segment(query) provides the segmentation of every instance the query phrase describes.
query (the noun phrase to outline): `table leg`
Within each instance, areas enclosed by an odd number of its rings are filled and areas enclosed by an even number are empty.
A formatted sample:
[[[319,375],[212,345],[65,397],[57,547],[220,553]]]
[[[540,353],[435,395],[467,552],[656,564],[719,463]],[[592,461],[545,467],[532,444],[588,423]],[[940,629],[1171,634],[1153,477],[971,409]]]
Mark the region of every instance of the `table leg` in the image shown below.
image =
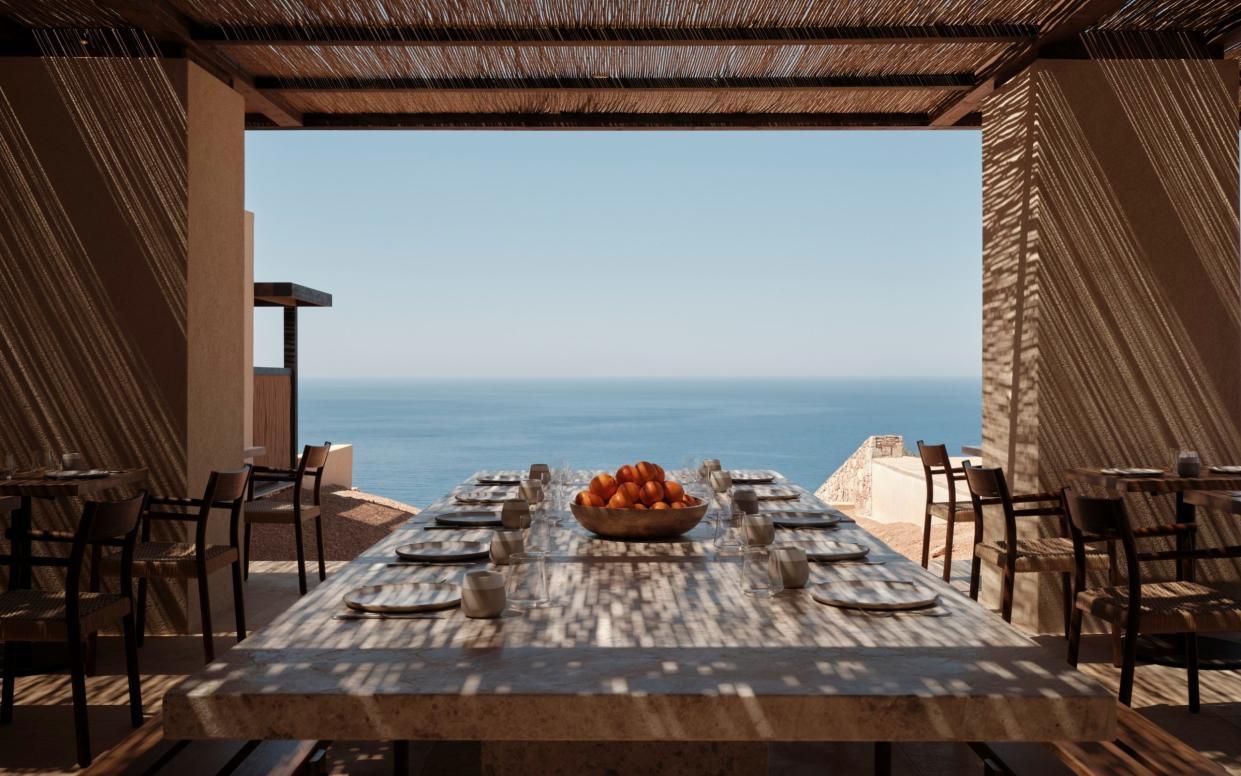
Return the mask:
[[[874,745],[874,772],[876,776],[890,776],[892,772],[892,744],[889,742],[876,742]]]
[[[10,529],[12,537],[10,548],[10,568],[8,590],[30,589],[31,584],[31,568],[28,561],[32,548],[28,537],[32,522],[32,499],[28,496],[21,496],[19,508],[12,512]]]
[[[393,764],[393,770],[394,776],[408,776],[410,764],[410,745],[408,741],[398,740],[392,742]]]

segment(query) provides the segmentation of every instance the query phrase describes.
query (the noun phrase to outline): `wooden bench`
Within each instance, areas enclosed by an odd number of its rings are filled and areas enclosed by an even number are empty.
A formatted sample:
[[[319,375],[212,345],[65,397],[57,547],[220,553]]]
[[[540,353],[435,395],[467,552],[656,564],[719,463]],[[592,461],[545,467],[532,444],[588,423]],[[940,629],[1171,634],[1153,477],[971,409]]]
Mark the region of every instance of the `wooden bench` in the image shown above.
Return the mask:
[[[1050,742],[1043,745],[1053,757],[1074,773],[1083,776],[1223,776],[1227,771],[1178,738],[1129,707],[1117,704],[1117,738],[1109,742]],[[993,747],[987,744],[970,744],[983,762],[985,775],[1016,774]]]
[[[326,772],[326,750],[330,742],[302,741],[195,742],[166,740],[163,735],[162,714],[156,714],[115,746],[98,756],[83,773],[87,776],[128,776],[183,773],[188,765],[193,773],[210,772],[228,773],[234,776],[296,776],[300,774],[320,774]]]

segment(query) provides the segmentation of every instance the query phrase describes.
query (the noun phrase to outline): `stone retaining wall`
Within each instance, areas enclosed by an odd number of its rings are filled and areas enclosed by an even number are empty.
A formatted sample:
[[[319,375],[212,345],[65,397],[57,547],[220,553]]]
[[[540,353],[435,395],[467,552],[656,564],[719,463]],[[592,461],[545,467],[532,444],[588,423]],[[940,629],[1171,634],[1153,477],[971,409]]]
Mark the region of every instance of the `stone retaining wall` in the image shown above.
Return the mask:
[[[816,496],[830,504],[853,504],[855,514],[869,517],[871,501],[871,462],[876,458],[898,457],[906,455],[901,435],[876,435],[868,438],[816,491]]]

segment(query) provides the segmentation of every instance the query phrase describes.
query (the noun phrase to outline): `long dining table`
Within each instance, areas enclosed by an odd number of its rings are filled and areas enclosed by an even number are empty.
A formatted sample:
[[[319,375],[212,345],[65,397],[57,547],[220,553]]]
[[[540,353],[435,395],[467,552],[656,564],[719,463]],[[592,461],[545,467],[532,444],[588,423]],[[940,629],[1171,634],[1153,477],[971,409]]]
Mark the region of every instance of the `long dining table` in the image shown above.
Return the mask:
[[[940,594],[935,610],[883,616],[819,604],[804,589],[786,590],[774,598],[754,599],[740,594],[738,557],[715,552],[706,520],[679,540],[627,543],[594,537],[564,511],[549,544],[551,607],[507,611],[499,620],[468,619],[458,608],[420,619],[338,619],[344,594],[360,586],[409,581],[456,581],[472,566],[394,565],[396,547],[416,541],[490,539],[490,529],[438,530],[434,516],[462,508],[449,493],[345,566],[268,625],[172,690],[164,698],[164,732],[170,739],[312,739],[397,741],[562,742],[731,742],[739,744],[808,741],[1099,741],[1115,737],[1115,700],[1103,686],[1067,665],[1063,653],[1048,651],[993,613],[899,554],[801,487],[797,499],[770,507],[835,514],[843,520],[833,529],[779,529],[776,542],[827,538],[864,544],[871,550],[865,562],[813,564],[812,581],[876,577],[916,581]]]

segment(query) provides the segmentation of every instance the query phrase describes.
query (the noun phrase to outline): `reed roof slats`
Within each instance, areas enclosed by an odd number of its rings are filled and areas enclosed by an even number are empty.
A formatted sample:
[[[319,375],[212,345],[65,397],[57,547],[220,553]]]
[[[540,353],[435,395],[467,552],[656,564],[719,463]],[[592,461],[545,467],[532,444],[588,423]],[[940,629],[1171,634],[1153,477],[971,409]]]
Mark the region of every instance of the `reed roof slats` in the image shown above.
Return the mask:
[[[0,0],[0,16],[31,28],[137,27],[205,62],[246,96],[252,125],[381,126],[472,126],[469,115],[483,115],[488,126],[555,126],[578,119],[590,127],[649,126],[663,117],[669,127],[746,125],[747,114],[758,125],[836,126],[855,120],[858,126],[969,126],[987,92],[1037,56],[1041,46],[1082,45],[1089,35],[1188,35],[1186,50],[1215,56],[1241,37],[1241,4],[1234,0],[688,0]],[[1117,41],[1116,50],[1142,47]]]

